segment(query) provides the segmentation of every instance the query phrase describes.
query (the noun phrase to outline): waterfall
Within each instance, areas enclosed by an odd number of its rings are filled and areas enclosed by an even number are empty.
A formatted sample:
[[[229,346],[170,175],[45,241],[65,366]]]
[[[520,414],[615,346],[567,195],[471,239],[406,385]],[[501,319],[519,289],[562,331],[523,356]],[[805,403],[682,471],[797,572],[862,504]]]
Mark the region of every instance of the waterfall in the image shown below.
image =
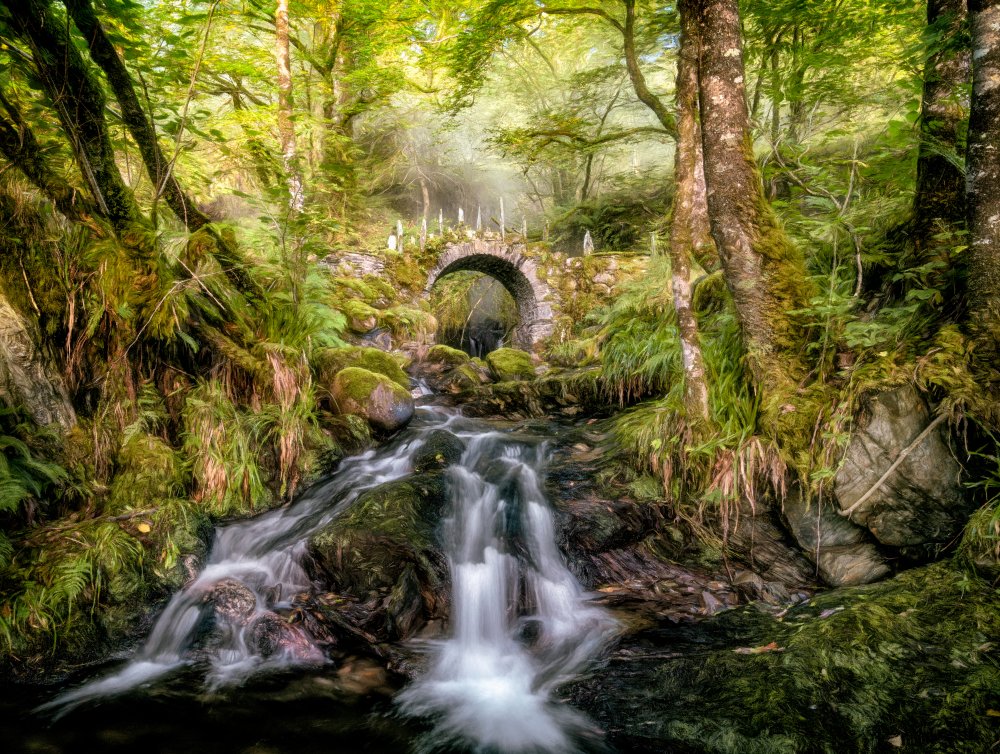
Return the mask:
[[[65,693],[40,708],[62,714],[77,705],[148,684],[186,665],[205,666],[205,687],[236,686],[260,670],[326,663],[326,657],[303,631],[279,651],[266,657],[255,648],[253,625],[277,609],[288,608],[293,597],[312,588],[301,563],[308,537],[334,519],[366,490],[411,474],[413,456],[433,429],[447,428],[464,441],[466,449],[459,462],[447,470],[451,510],[440,531],[452,578],[451,636],[431,645],[432,659],[428,672],[399,695],[401,711],[433,719],[432,745],[471,745],[481,750],[571,752],[575,735],[587,725],[580,715],[550,699],[555,686],[581,670],[609,638],[616,624],[604,611],[592,605],[566,566],[556,544],[553,513],[542,492],[546,445],[437,409],[422,406],[412,426],[386,446],[343,461],[338,473],[310,490],[293,506],[218,528],[208,561],[201,573],[170,600],[135,657],[117,672]],[[221,611],[207,598],[221,588],[233,590],[233,608]],[[214,609],[213,641],[199,645],[199,629]]]
[[[502,433],[485,433],[470,439],[461,463],[449,470],[453,510],[446,527],[446,543],[452,578],[452,637],[435,647],[431,670],[400,695],[401,708],[409,714],[434,716],[433,747],[469,741],[489,751],[571,751],[574,729],[584,724],[572,711],[551,702],[551,689],[580,670],[608,639],[615,623],[604,611],[589,605],[581,587],[564,564],[555,542],[553,515],[543,493],[540,477],[545,447],[516,442]]]

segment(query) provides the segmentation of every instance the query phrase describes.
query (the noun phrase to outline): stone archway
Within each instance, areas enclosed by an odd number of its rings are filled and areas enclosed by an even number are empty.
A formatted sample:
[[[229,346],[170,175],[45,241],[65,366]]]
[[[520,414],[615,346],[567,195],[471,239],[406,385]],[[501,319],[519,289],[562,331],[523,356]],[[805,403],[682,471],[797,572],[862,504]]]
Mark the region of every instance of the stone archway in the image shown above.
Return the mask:
[[[553,314],[551,304],[552,290],[538,278],[536,262],[526,255],[525,244],[513,244],[477,239],[468,242],[448,244],[428,276],[427,291],[441,278],[452,273],[463,271],[479,272],[495,279],[504,286],[514,299],[518,311],[519,323],[513,334],[513,345],[526,350],[532,350],[537,343],[553,332]]]

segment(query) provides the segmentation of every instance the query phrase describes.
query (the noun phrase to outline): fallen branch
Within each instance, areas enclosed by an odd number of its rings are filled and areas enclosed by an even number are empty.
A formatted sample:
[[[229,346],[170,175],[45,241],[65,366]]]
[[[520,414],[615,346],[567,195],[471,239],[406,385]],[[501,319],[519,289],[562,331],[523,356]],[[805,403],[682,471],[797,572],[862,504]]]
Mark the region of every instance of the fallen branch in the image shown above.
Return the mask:
[[[900,465],[907,456],[926,439],[935,428],[948,417],[944,413],[936,417],[899,455],[886,471],[865,494],[846,510],[838,512],[843,516],[848,517],[872,496]]]

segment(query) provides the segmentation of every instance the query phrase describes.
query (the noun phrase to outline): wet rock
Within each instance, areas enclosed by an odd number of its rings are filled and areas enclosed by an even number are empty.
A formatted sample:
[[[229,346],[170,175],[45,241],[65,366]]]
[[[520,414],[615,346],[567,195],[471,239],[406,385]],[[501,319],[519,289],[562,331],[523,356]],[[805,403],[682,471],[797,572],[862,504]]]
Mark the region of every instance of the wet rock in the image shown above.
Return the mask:
[[[823,501],[806,502],[798,490],[792,490],[783,503],[782,511],[789,530],[807,557],[816,562],[820,575],[825,582],[833,586],[845,586],[869,583],[889,575],[890,569],[869,538],[869,532],[840,515]]]
[[[439,375],[433,375],[427,380],[436,392],[457,394],[473,390],[490,381],[490,376],[486,369],[477,365],[473,360],[450,369]]]
[[[465,449],[465,443],[455,435],[447,430],[437,429],[428,434],[424,445],[413,456],[413,470],[418,473],[443,469],[459,461]]]
[[[257,653],[264,657],[268,657],[276,653],[281,647],[285,636],[287,624],[281,617],[272,612],[261,614],[250,626],[250,634],[252,646]]]
[[[445,480],[441,474],[427,474],[381,485],[363,494],[346,512],[310,537],[305,565],[311,577],[331,591],[349,595],[374,607],[364,627],[382,639],[398,639],[410,635],[448,601],[443,589],[447,574],[446,562],[440,551],[435,533],[447,501]]]
[[[500,416],[509,419],[550,416],[556,409],[565,414],[591,409],[598,409],[606,405],[606,397],[601,390],[599,367],[551,371],[529,381],[500,382],[479,387],[472,392],[463,395],[464,411],[469,416]]]
[[[427,365],[437,368],[441,370],[457,366],[468,363],[472,357],[462,351],[443,344],[438,344],[431,347],[428,351],[424,359]]]
[[[234,624],[245,624],[252,618],[256,611],[257,601],[255,593],[246,585],[234,578],[225,578],[216,583],[212,588],[209,598],[213,604],[216,616]]]
[[[944,430],[939,426],[911,450],[888,478],[850,514],[852,520],[866,527],[881,543],[899,547],[911,547],[950,541],[962,527],[970,511],[959,481],[960,467],[952,455]],[[871,490],[879,479],[930,423],[930,413],[926,402],[912,386],[908,385],[878,394],[872,402],[870,419],[865,427],[853,435],[835,480],[838,505],[843,512],[849,510]]]
[[[387,377],[361,368],[349,367],[337,373],[330,391],[334,403],[340,413],[360,416],[366,419],[373,429],[387,433],[393,432],[408,424],[414,413],[414,404],[411,393]]]
[[[346,368],[351,367],[361,368],[387,377],[405,389],[410,389],[410,380],[399,361],[407,362],[405,356],[398,357],[377,348],[369,347],[347,346],[339,348],[329,348],[320,350],[314,359],[320,383],[327,386],[331,385],[337,373]]]
[[[495,379],[501,382],[527,380],[533,380],[536,376],[534,365],[530,354],[522,350],[510,348],[501,348],[487,354],[485,359]]]
[[[422,585],[413,566],[409,564],[396,581],[385,604],[386,616],[390,626],[390,631],[393,635],[401,637],[408,637],[414,634],[424,623],[425,603],[422,592]]]
[[[345,302],[342,306],[344,313],[347,317],[348,321],[348,325],[352,332],[359,334],[364,334],[369,332],[376,327],[378,319],[378,310],[359,300],[353,299]]]

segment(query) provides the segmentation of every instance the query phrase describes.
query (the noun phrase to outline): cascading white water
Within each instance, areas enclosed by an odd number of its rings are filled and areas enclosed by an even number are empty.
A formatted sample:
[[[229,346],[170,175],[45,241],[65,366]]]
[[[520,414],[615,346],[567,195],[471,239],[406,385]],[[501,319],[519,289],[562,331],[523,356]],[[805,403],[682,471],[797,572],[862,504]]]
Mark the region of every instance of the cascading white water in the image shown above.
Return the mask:
[[[614,622],[605,612],[589,604],[579,584],[565,566],[555,542],[552,513],[542,493],[539,474],[544,449],[510,441],[506,434],[488,433],[466,438],[468,445],[461,463],[449,470],[453,509],[446,536],[452,579],[452,637],[438,646],[430,672],[399,695],[404,712],[435,717],[436,725],[430,735],[434,746],[468,742],[483,750],[565,752],[573,749],[573,730],[582,722],[573,712],[550,701],[553,686],[577,672],[598,651],[614,629]]]
[[[344,460],[336,475],[311,490],[292,506],[218,528],[208,561],[201,573],[170,600],[134,659],[119,671],[63,694],[39,708],[63,714],[80,703],[123,692],[154,680],[193,661],[192,644],[205,612],[212,609],[207,598],[221,581],[232,579],[251,590],[257,602],[252,614],[235,621],[216,615],[217,635],[212,647],[199,653],[210,662],[206,684],[210,688],[236,684],[257,671],[293,665],[322,663],[325,657],[305,638],[265,658],[255,651],[246,627],[257,617],[272,609],[287,607],[289,598],[310,588],[309,580],[300,564],[308,535],[327,524],[366,490],[410,474],[412,455],[423,445],[425,432],[454,422],[455,415],[424,407],[416,427],[393,444]]]
[[[545,448],[437,409],[422,408],[414,425],[390,445],[344,461],[335,476],[308,492],[296,505],[218,529],[208,564],[194,580],[172,598],[134,659],[118,672],[63,694],[42,707],[62,713],[83,702],[117,694],[153,681],[198,658],[208,659],[207,687],[232,685],[263,669],[324,662],[324,656],[305,635],[267,658],[255,650],[249,628],[255,618],[288,606],[291,597],[311,587],[301,564],[308,535],[327,524],[366,490],[410,474],[413,457],[431,430],[447,427],[467,444],[461,461],[447,470],[453,510],[443,533],[452,576],[452,638],[437,645],[430,671],[400,695],[401,708],[409,714],[434,717],[432,737],[437,743],[471,745],[481,750],[565,752],[573,749],[573,733],[582,718],[549,699],[555,685],[580,670],[610,636],[615,623],[604,611],[592,606],[563,561],[555,541],[553,518],[540,484]],[[238,621],[216,612],[214,639],[209,647],[194,647],[205,612],[214,609],[206,598],[224,581],[233,581],[255,601]]]

